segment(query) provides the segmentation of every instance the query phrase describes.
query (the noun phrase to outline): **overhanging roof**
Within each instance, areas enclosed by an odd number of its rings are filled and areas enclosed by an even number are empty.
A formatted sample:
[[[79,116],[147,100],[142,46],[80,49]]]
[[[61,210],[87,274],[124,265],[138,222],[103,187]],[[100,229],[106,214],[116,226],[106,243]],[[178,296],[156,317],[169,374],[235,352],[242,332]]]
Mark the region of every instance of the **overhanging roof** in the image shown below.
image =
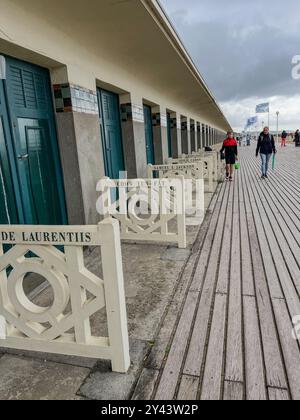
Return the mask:
[[[33,50],[60,63],[73,63],[76,52],[85,50],[85,64],[78,53],[76,61],[83,69],[93,65],[93,72],[98,79],[110,83],[125,91],[132,91],[137,84],[137,80],[142,81],[140,94],[152,93],[146,87],[151,87],[154,97],[162,96],[170,104],[180,104],[181,111],[184,111],[214,126],[224,130],[230,129],[230,125],[204,81],[160,5],[156,0],[89,0],[85,2],[80,0],[1,0],[6,7],[2,7],[0,19],[1,29],[5,31],[11,41],[29,50]],[[60,39],[59,43],[48,49],[49,41],[51,37]],[[15,32],[19,29],[19,38],[15,40]],[[32,18],[32,24],[27,22],[26,16]],[[4,15],[10,11],[9,19]],[[61,47],[66,46],[65,52]],[[14,25],[10,24],[13,19]]]

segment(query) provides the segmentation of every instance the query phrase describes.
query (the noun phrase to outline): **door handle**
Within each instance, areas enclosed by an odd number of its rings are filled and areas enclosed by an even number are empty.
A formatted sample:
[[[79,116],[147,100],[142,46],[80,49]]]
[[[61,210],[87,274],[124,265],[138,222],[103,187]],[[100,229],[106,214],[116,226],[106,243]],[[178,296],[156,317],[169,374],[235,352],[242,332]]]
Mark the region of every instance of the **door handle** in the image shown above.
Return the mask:
[[[26,154],[22,155],[18,155],[17,158],[18,160],[22,161],[28,159],[29,155],[30,154]]]

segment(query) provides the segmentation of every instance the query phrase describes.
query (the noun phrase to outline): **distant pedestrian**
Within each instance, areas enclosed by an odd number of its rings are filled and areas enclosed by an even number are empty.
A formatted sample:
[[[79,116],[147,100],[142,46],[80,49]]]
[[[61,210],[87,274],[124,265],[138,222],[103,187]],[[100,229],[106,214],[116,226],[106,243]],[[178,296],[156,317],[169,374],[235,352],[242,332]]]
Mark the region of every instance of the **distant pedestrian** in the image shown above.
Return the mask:
[[[263,132],[259,135],[258,142],[256,151],[256,155],[257,157],[260,152],[262,163],[262,178],[264,179],[268,178],[268,171],[270,159],[272,155],[272,153],[276,154],[277,152],[276,150],[274,136],[270,134],[269,129],[268,127],[265,127]]]
[[[296,147],[300,147],[300,133],[298,128],[295,133],[294,138],[295,145]]]
[[[251,146],[251,136],[252,135],[248,134],[246,140],[247,138],[247,146]]]
[[[285,131],[283,131],[281,137],[281,147],[286,147],[286,140],[287,142],[288,133]]]
[[[225,151],[226,171],[226,180],[232,181],[233,180],[233,176],[234,166],[236,162],[237,160],[238,162],[238,145],[236,140],[234,137],[233,132],[228,132],[227,134],[227,138],[224,140],[222,150],[221,148],[221,153],[222,155]]]

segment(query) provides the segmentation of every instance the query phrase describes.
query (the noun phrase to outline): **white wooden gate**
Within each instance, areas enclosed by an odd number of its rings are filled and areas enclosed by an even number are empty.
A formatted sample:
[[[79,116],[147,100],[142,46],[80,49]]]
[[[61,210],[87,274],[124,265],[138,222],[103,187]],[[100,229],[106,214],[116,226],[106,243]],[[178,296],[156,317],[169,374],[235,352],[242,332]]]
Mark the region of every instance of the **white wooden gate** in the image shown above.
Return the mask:
[[[187,248],[186,229],[185,204],[185,182],[184,177],[174,177],[174,179],[150,179],[112,180],[108,178],[104,178],[100,180],[97,186],[97,191],[101,193],[97,205],[98,213],[105,217],[112,217],[120,221],[121,239],[128,240],[147,242],[177,243],[179,248]]]
[[[42,352],[111,360],[113,371],[125,373],[130,365],[127,321],[119,228],[117,220],[108,219],[96,226],[83,226],[79,227],[63,226],[0,226],[0,347],[31,351]],[[23,285],[24,278],[29,273],[34,273],[45,278],[53,289],[54,298],[52,306],[45,308],[36,305],[26,297]],[[84,265],[83,246],[99,246],[101,250],[103,274],[102,278],[95,276]],[[107,311],[108,337],[93,336],[91,329],[91,317],[103,308]],[[2,244],[12,244],[11,248],[4,253]],[[63,246],[64,251],[59,250],[56,246]]]
[[[185,199],[186,217],[187,215],[186,224],[189,226],[202,224],[205,214],[204,180],[203,175],[204,167],[203,162],[198,159],[192,163],[184,163],[161,165],[148,165],[148,179],[156,176],[160,179],[174,179],[177,177],[183,177],[185,180]]]

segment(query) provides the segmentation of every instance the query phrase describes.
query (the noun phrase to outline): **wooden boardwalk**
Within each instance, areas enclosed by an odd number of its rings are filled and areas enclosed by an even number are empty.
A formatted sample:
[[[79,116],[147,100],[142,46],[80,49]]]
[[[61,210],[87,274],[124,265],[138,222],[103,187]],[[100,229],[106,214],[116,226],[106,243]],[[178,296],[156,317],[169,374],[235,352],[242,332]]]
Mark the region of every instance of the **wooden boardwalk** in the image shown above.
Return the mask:
[[[300,355],[299,342],[294,339],[292,333],[292,318],[300,314],[300,151],[291,146],[278,153],[276,171],[270,170],[269,180],[260,180],[260,159],[255,159],[255,148],[240,148],[241,171],[236,172],[234,183],[225,182],[221,184],[211,206],[212,214],[199,250],[194,258],[192,275],[184,292],[184,297],[161,364],[155,364],[151,375],[153,383],[148,397],[160,400],[203,400],[290,400],[300,400]],[[167,325],[163,325],[162,330],[167,329]]]

